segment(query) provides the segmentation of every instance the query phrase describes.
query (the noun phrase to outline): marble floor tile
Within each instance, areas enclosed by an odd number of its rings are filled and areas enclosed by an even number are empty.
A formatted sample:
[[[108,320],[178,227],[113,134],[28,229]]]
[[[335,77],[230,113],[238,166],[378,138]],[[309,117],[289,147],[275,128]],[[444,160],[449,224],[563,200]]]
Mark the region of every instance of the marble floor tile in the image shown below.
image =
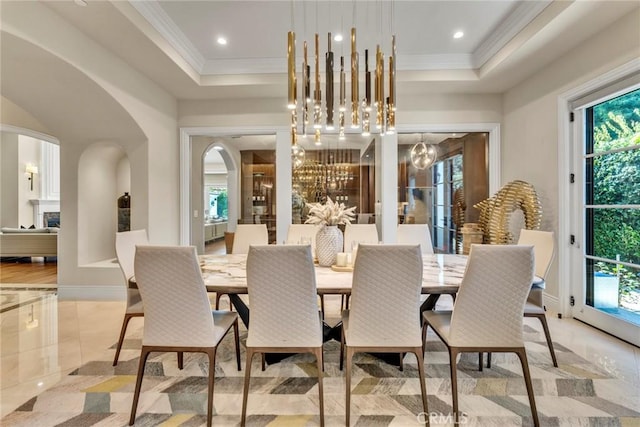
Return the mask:
[[[5,425],[46,426],[65,422],[76,425],[121,426],[128,422],[144,319],[132,319],[117,368],[111,365],[125,307],[124,302],[58,301],[54,295],[1,313],[0,376],[1,423]],[[538,408],[545,426],[640,425],[640,417],[636,415],[640,400],[640,350],[575,320],[558,318],[549,312],[548,318],[560,366],[553,369],[539,321],[526,319],[525,337]],[[460,359],[458,375],[460,404],[468,425],[489,426],[530,425],[530,411],[520,364],[512,355],[494,354],[493,368],[478,372],[476,355],[466,355]],[[417,417],[421,409],[420,388],[415,372],[415,356],[406,355],[404,373],[365,354],[354,358],[352,388],[351,425],[420,426]],[[250,425],[318,425],[318,390],[313,356],[297,356],[261,371],[258,357],[254,359],[248,409]],[[176,354],[152,354],[150,370],[156,375],[145,375],[136,424],[201,425],[205,422],[206,374],[209,368],[205,356],[188,353],[185,358],[185,370],[177,369]],[[237,371],[230,340],[218,354],[216,366],[215,425],[237,425],[239,421],[245,361],[242,351],[242,372]],[[446,348],[430,333],[425,360],[432,425],[451,425],[451,386]],[[344,373],[338,369],[339,344],[333,342],[325,345],[324,399],[327,426],[344,425],[345,397]],[[340,299],[331,297],[326,299],[328,319],[338,322]],[[438,304],[446,310],[451,303],[444,301]],[[246,329],[242,328],[241,337],[246,340]],[[25,410],[14,412],[21,405]]]

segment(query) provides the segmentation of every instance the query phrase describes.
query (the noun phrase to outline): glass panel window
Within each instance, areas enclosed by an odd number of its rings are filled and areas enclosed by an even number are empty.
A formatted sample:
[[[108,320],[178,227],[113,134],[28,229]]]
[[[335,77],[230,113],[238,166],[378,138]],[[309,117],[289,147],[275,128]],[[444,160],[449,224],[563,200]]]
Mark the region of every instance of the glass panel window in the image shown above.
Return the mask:
[[[478,222],[478,211],[471,207],[488,197],[487,140],[487,133],[427,133],[423,134],[398,134],[398,223],[423,223],[429,225],[434,251],[441,253],[462,253],[463,249],[461,230],[464,222]],[[424,157],[430,155],[431,149],[435,153],[433,162],[426,161]],[[465,188],[465,181],[470,185]]]
[[[275,150],[241,150],[241,169],[242,173],[241,192],[242,198],[240,223],[249,224],[266,224],[269,237],[269,243],[275,243],[276,237],[276,211],[275,207],[276,199],[276,179]]]
[[[292,223],[303,223],[307,220],[308,209],[307,203],[325,203],[328,197],[335,202],[343,204],[347,207],[356,206],[357,215],[369,214],[373,212],[361,199],[361,174],[368,175],[369,171],[366,165],[360,166],[360,149],[316,149],[306,148],[304,161],[299,165],[294,165],[292,173]]]
[[[585,304],[626,321],[640,325],[640,109],[640,90],[635,90],[626,94],[603,102],[585,110],[586,119],[584,160],[585,182],[585,273],[586,283]]]

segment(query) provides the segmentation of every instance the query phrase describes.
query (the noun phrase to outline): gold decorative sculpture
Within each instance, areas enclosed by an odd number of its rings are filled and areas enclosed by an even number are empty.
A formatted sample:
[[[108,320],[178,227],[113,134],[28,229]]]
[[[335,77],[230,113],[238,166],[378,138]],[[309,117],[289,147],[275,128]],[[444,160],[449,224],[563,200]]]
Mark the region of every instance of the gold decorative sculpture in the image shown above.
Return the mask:
[[[512,213],[517,209],[522,209],[526,229],[539,229],[542,215],[541,203],[533,186],[525,181],[517,180],[508,183],[503,187],[492,197],[476,204],[474,207],[480,210],[479,223],[484,233],[484,244],[507,244],[512,243],[513,237],[509,230],[509,221]]]

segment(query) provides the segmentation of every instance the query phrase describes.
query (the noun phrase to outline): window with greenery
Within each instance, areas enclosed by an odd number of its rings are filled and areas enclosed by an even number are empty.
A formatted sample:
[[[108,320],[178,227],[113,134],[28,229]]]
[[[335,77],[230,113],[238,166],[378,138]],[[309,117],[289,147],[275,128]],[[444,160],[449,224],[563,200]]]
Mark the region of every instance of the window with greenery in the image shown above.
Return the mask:
[[[640,324],[640,89],[586,109],[586,127],[585,180],[586,198],[585,202],[587,290],[586,300],[587,304],[624,317],[633,312],[633,317],[627,319]],[[617,294],[612,297],[604,297],[605,287],[617,285]]]

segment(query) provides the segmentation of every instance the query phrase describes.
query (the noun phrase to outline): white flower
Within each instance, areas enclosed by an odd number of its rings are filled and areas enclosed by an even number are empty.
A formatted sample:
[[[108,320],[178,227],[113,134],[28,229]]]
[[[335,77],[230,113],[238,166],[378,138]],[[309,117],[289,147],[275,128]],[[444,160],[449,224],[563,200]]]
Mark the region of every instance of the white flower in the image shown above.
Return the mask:
[[[306,204],[310,207],[308,218],[305,222],[307,224],[320,224],[332,226],[342,224],[350,224],[355,218],[355,206],[348,208],[342,203],[335,203],[327,196],[327,201],[324,205],[320,203],[310,203]]]

